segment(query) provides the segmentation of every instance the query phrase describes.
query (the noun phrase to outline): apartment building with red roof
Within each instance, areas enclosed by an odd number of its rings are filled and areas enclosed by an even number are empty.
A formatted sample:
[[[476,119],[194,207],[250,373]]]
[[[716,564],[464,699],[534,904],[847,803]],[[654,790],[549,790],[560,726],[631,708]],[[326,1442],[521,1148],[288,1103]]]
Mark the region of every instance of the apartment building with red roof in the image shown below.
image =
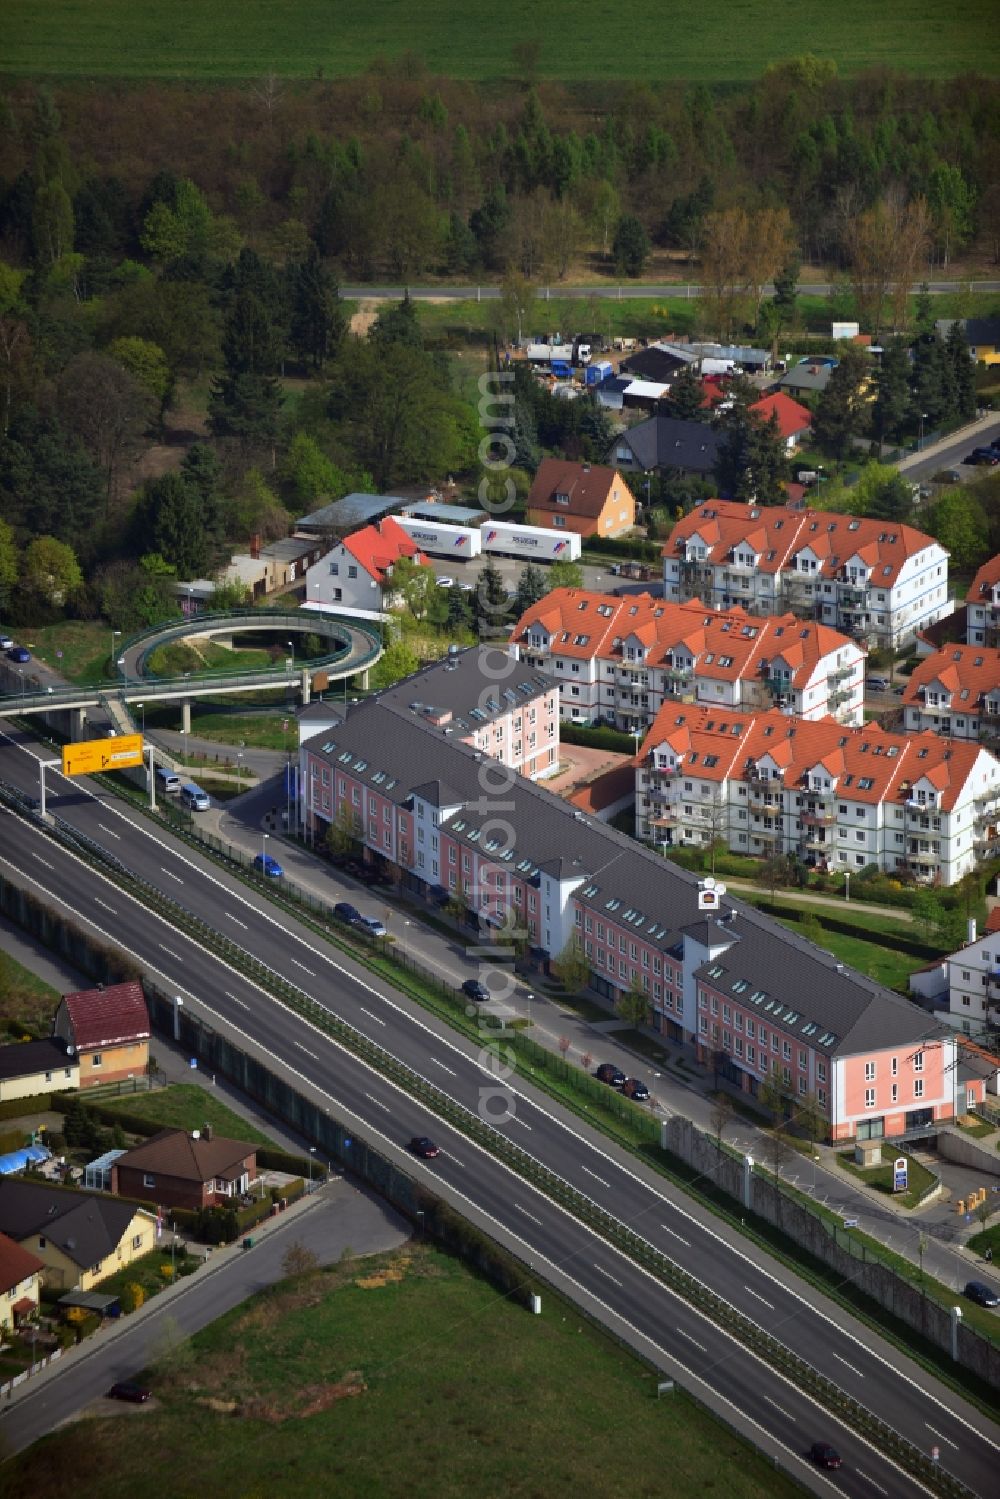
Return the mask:
[[[978,570],[966,595],[967,617],[967,639],[970,644],[1000,645],[1000,553],[990,559]]]
[[[351,533],[310,567],[306,575],[306,602],[312,607],[335,606],[339,609],[377,614],[393,607],[397,601],[392,582],[393,567],[402,557],[422,566],[430,566],[429,561],[393,517],[384,517],[381,521]]]
[[[577,589],[555,589],[526,611],[512,631],[510,649],[513,656],[559,683],[562,718],[579,724],[605,721],[629,731],[643,730],[666,703],[697,701],[756,712],[775,707],[786,714],[813,719],[829,715],[846,724],[862,722],[865,651],[857,642],[827,626],[786,614],[763,619],[739,608],[715,611],[696,600],[673,604],[647,593],[620,597]]]
[[[664,596],[673,602],[695,597],[714,607],[740,606],[755,614],[772,614],[786,608],[877,646],[896,646],[912,640],[917,631],[951,612],[948,590],[948,554],[933,538],[902,524],[837,513],[755,505],[714,499],[701,503],[675,525],[664,547]]]
[[[636,761],[636,836],[655,845],[707,845],[719,839],[732,851],[760,857],[789,853],[823,869],[853,872],[875,863],[886,873],[900,872],[926,883],[952,885],[998,846],[997,824],[1000,819],[1000,762],[981,746],[928,733],[897,734],[872,724],[851,728],[831,721],[791,719],[774,710],[759,714],[684,705],[664,705],[648,731]]]
[[[812,415],[808,409],[781,391],[770,394],[748,408],[766,422],[770,422],[772,416],[776,419],[780,436],[787,452],[792,452],[811,433]]]
[[[949,644],[918,662],[902,695],[904,726],[911,731],[927,730],[955,738],[978,741],[995,740],[1000,734],[1000,649],[979,645]]]

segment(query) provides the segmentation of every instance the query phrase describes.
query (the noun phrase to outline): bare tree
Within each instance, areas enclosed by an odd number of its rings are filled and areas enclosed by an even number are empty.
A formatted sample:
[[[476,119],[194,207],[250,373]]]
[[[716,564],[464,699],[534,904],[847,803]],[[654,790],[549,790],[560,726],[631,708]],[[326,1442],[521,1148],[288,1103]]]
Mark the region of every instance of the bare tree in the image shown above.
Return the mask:
[[[115,360],[97,353],[85,352],[74,357],[65,368],[57,386],[57,404],[60,417],[78,435],[94,461],[106,475],[106,502],[109,509],[123,469],[137,451],[142,436],[153,417],[156,403],[152,395]]]
[[[743,208],[733,208],[707,214],[703,222],[700,245],[700,256],[706,306],[712,328],[724,342],[729,339],[739,311],[739,302],[746,283],[747,249],[750,229],[748,215]]]
[[[586,987],[590,976],[590,962],[585,953],[579,938],[573,936],[551,966],[566,992],[576,992]]]
[[[774,278],[787,261],[794,242],[791,218],[787,208],[763,208],[750,216],[746,239],[744,273],[746,286],[753,305],[755,327],[759,322],[765,286]]]
[[[253,96],[263,109],[269,129],[273,122],[273,115],[282,98],[283,89],[277,75],[272,71],[267,72],[252,89]]]
[[[887,302],[891,308],[894,327],[905,324],[907,302],[921,264],[926,259],[930,241],[930,217],[926,202],[922,197],[905,204],[899,191],[893,191],[867,211],[855,216],[845,228],[845,245],[850,261],[855,301],[859,317],[877,338],[883,325]]]
[[[319,1268],[319,1262],[316,1254],[305,1246],[299,1241],[294,1241],[286,1250],[282,1259],[282,1268],[284,1275],[288,1278],[314,1272]]]
[[[729,1094],[720,1091],[715,1096],[710,1117],[712,1128],[716,1138],[717,1151],[721,1156],[721,1150],[724,1133],[732,1121],[734,1110],[734,1104]]]
[[[571,1049],[571,1042],[569,1036],[561,1035],[558,1039],[558,1048],[564,1060],[567,1060]]]

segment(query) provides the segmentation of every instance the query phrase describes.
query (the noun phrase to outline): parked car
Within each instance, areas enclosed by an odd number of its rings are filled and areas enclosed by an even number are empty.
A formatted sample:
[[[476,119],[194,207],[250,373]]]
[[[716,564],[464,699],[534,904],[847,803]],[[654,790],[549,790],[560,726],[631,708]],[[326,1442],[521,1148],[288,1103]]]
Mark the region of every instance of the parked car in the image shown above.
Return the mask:
[[[410,1138],[408,1149],[422,1159],[433,1159],[439,1155],[439,1148],[428,1136]]]
[[[988,447],[980,447],[973,451],[964,461],[969,466],[994,466],[1000,463],[1000,454]]]
[[[437,587],[442,588],[450,588],[454,586],[455,580],[451,575],[439,575],[436,580]]]
[[[268,877],[279,878],[283,876],[283,868],[273,856],[262,852],[256,856],[253,862],[255,871],[261,872]]]
[[[360,917],[360,912],[351,904],[347,902],[337,902],[334,907],[334,914],[347,923],[352,925],[358,921]]]
[[[117,1382],[107,1391],[107,1398],[133,1403],[144,1403],[150,1399],[151,1391],[134,1381],[126,1380]]]
[[[836,1470],[842,1468],[842,1460],[836,1449],[828,1443],[822,1442],[815,1442],[809,1450],[809,1457],[817,1465],[828,1470]]]
[[[470,978],[464,981],[461,986],[461,992],[474,1001],[482,1003],[488,1002],[491,997],[488,987],[479,980]]]
[[[867,678],[867,687],[869,691],[878,692],[885,692],[889,690],[890,684],[888,678],[877,676],[872,676]]]
[[[388,933],[385,925],[380,919],[359,914],[353,924],[359,929],[375,937],[385,937]]]
[[[977,1281],[969,1281],[964,1288],[964,1296],[982,1307],[993,1308],[1000,1306],[1000,1297],[994,1289],[985,1282]]]
[[[14,647],[15,643],[13,639],[5,634],[0,634],[0,650],[6,651]]]
[[[940,484],[958,484],[962,482],[962,476],[959,470],[955,468],[951,468],[936,472],[933,476],[933,482]]]
[[[626,1082],[625,1074],[616,1066],[610,1063],[603,1063],[598,1066],[594,1074],[597,1079],[611,1086],[619,1089],[623,1088]]]
[[[641,1079],[633,1078],[627,1078],[622,1088],[623,1094],[635,1101],[642,1102],[648,1101],[650,1096],[648,1087]]]
[[[30,653],[26,648],[16,645],[11,645],[6,652],[7,657],[15,663],[24,664],[30,662]]]

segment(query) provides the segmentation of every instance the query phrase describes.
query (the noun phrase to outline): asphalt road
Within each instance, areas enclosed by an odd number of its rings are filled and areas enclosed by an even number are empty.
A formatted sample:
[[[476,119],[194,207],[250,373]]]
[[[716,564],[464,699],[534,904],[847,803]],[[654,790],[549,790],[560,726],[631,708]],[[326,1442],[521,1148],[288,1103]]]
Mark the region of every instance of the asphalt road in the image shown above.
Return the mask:
[[[545,301],[550,295],[556,298],[587,298],[595,296],[601,299],[630,300],[663,297],[695,298],[702,294],[703,286],[693,283],[673,283],[651,284],[633,282],[614,285],[597,283],[584,286],[564,286],[559,284],[536,290],[536,300]],[[500,298],[500,287],[482,284],[467,286],[446,285],[417,287],[378,285],[370,286],[354,285],[341,287],[341,297],[352,300],[399,300],[406,294],[414,300],[456,301],[473,300],[492,301]],[[933,294],[970,289],[979,292],[994,292],[1000,290],[1000,280],[981,280],[971,282],[939,281],[927,283],[927,290]],[[828,296],[833,288],[831,283],[803,283],[798,284],[797,291],[800,295]],[[764,295],[773,295],[773,285],[764,288]]]
[[[905,470],[906,477],[916,482],[929,478],[938,471],[956,468],[960,470],[963,482],[969,482],[996,471],[986,467],[966,465],[964,461],[970,454],[973,448],[986,447],[1000,437],[1000,419],[971,439],[968,434],[944,446],[936,445],[933,456],[918,462],[912,461],[907,464]]]
[[[295,1210],[268,1224],[250,1252],[236,1249],[215,1252],[208,1264],[120,1323],[114,1323],[22,1387],[10,1403],[3,1402],[1,1432],[10,1449],[17,1452],[78,1413],[96,1413],[112,1404],[102,1397],[116,1380],[132,1378],[155,1361],[167,1318],[188,1337],[255,1294],[285,1277],[281,1262],[290,1244],[297,1243],[314,1253],[321,1266],[335,1262],[346,1248],[359,1255],[394,1248],[410,1236],[410,1226],[384,1204],[335,1177]]]
[[[0,866],[24,872],[38,891],[57,899],[112,940],[120,940],[191,1002],[296,1075],[307,1092],[330,1100],[338,1115],[394,1153],[411,1134],[431,1133],[443,1149],[437,1162],[413,1167],[489,1223],[500,1238],[513,1236],[524,1259],[551,1267],[650,1342],[649,1350],[664,1366],[683,1365],[684,1379],[711,1390],[782,1448],[793,1468],[811,1440],[828,1438],[844,1451],[845,1468],[829,1482],[845,1493],[912,1494],[915,1485],[888,1458],[831,1418],[629,1260],[381,1077],[45,837],[42,831],[6,814],[0,816]],[[515,1112],[503,1131],[576,1187],[711,1284],[712,1288],[870,1406],[923,1450],[940,1444],[943,1464],[978,1493],[991,1492],[1000,1445],[1000,1429],[784,1268],[752,1249],[684,1195],[526,1085],[511,1089]],[[494,1086],[473,1047],[287,917],[274,918],[264,900],[155,828],[133,823],[119,804],[80,781],[63,793],[61,778],[54,775],[55,813],[114,852],[122,862],[262,958],[323,1004],[474,1111]],[[18,745],[0,740],[0,775],[29,791],[37,778],[28,740]]]

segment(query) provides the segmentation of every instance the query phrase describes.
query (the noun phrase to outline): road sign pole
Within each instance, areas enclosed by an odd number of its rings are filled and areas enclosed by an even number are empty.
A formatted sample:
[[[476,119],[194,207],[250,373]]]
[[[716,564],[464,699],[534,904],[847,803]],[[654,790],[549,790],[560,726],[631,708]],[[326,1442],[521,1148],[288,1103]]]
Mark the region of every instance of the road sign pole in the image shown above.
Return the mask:
[[[46,816],[46,785],[45,774],[46,762],[39,760],[40,788],[40,811],[43,821]]]
[[[156,812],[155,783],[155,773],[153,749],[152,743],[147,746],[149,755],[148,779],[150,798],[150,810]]]

